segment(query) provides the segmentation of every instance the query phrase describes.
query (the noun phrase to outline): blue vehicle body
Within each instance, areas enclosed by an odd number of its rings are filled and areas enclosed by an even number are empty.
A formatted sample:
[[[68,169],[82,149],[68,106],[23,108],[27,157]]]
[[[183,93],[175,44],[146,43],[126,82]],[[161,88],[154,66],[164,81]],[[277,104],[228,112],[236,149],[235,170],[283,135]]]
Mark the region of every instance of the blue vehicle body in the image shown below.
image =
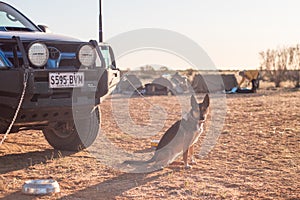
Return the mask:
[[[23,129],[33,129],[42,130],[49,143],[55,148],[65,150],[76,150],[87,147],[92,144],[98,133],[99,129],[93,130],[85,130],[86,135],[82,136],[77,129],[74,122],[74,106],[77,106],[79,111],[83,107],[91,110],[100,103],[100,98],[108,93],[108,78],[107,67],[99,46],[96,41],[83,42],[75,38],[56,34],[43,32],[42,28],[34,24],[21,13],[6,3],[0,2],[0,111],[0,134],[6,133],[9,126],[12,121],[22,94],[24,87],[24,82],[27,82],[27,86],[21,107],[13,124],[12,131],[17,132]],[[90,116],[83,116],[82,119],[86,126],[90,126],[91,121]],[[85,59],[80,60],[80,56],[91,60],[92,62],[85,64]],[[96,126],[99,125],[99,114],[97,114]],[[46,61],[41,64],[34,64],[41,62],[42,58]],[[78,79],[78,83],[73,82]]]

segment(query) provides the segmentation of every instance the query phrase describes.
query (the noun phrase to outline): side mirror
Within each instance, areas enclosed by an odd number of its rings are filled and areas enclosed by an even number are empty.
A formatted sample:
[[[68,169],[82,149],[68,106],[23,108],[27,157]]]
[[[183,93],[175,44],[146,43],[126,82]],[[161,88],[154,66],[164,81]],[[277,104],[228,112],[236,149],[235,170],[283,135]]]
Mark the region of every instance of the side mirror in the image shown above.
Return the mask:
[[[111,69],[120,71],[119,67],[118,69],[114,64],[110,65],[109,69],[110,67]]]
[[[51,31],[48,26],[44,25],[38,25],[38,26],[43,32],[47,33],[51,33]]]

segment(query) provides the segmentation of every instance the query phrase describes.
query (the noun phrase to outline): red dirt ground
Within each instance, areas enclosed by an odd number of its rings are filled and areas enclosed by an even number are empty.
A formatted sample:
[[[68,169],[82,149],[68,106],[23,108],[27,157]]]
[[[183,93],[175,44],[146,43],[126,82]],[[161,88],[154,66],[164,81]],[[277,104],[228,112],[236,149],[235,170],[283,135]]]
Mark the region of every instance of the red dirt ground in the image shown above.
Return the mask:
[[[18,134],[11,134],[0,148],[0,198],[9,199],[96,199],[300,199],[300,108],[299,104],[300,90],[284,90],[274,91],[262,90],[255,94],[245,94],[227,95],[227,110],[225,124],[214,148],[206,157],[196,159],[197,163],[191,170],[184,170],[182,165],[178,162],[160,171],[144,174],[127,174],[106,166],[87,151],[76,153],[55,151],[47,143],[40,131],[23,131]],[[101,104],[102,120],[102,129],[108,137],[115,145],[131,151],[143,150],[149,148],[151,138],[138,139],[129,137],[119,127],[112,117],[109,100]],[[48,196],[29,196],[21,193],[21,189],[26,179],[54,178],[60,185],[62,192]],[[155,96],[145,98],[149,102],[159,105],[172,114],[166,117],[165,125],[156,137],[160,136],[169,126],[179,119],[181,115],[176,115],[180,110],[175,97],[166,96],[160,97]],[[130,98],[130,114],[136,124],[147,125],[150,118],[148,110],[151,107],[143,98]],[[200,140],[195,152],[200,149]]]

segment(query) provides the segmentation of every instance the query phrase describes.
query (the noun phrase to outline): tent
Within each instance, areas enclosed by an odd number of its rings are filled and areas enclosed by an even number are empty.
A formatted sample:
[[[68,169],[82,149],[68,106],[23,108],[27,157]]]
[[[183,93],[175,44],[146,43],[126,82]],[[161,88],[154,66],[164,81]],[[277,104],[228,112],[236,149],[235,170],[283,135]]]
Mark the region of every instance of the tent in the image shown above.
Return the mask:
[[[219,92],[228,91],[237,86],[237,82],[236,78],[234,74],[224,74],[220,75],[216,74],[208,74],[202,75],[199,74],[195,75],[192,81],[191,85],[194,90],[194,92],[198,93]]]
[[[188,82],[186,77],[182,77],[177,71],[174,75],[172,75],[170,79],[173,85],[175,91],[180,94],[183,93],[188,90]]]
[[[233,88],[238,86],[238,83],[236,78],[234,74],[223,74],[221,75],[223,80],[224,86],[226,91],[230,91]]]
[[[185,92],[189,90],[188,82],[186,77],[182,77],[177,71],[175,74],[165,74],[158,78],[157,78],[150,83],[145,85],[146,94],[149,95],[159,95],[178,94],[182,94]]]
[[[142,83],[136,75],[133,75],[127,74],[123,76],[121,80],[118,84],[116,89],[118,93],[131,93],[136,92],[136,89],[139,89],[143,87],[143,85]]]
[[[163,77],[159,77],[159,78],[153,80],[152,83],[146,84],[145,87],[147,96],[148,95],[165,95],[172,94],[174,93],[173,88],[174,90],[172,83],[168,79]]]

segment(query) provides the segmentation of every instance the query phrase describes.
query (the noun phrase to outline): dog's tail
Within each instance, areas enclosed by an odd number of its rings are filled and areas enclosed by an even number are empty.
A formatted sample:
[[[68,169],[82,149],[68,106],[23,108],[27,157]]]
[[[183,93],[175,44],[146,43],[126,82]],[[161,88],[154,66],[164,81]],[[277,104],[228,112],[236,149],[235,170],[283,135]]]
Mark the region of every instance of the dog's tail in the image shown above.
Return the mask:
[[[154,156],[150,159],[145,161],[139,160],[127,160],[123,162],[124,164],[137,165],[147,164],[155,162],[155,156]]]

